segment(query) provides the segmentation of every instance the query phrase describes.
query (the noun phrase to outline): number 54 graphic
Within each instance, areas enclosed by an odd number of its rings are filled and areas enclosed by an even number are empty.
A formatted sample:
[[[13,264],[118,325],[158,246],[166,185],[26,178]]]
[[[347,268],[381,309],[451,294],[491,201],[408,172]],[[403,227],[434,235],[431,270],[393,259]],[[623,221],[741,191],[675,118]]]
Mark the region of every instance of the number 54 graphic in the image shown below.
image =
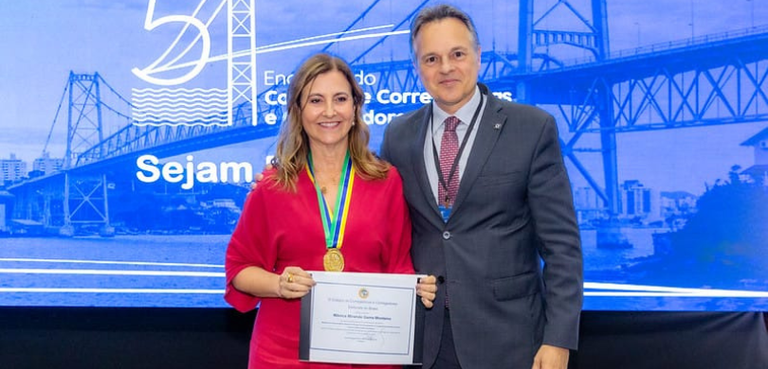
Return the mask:
[[[240,105],[249,105],[252,124],[256,124],[256,91],[255,0],[201,0],[192,15],[176,14],[156,17],[157,0],[149,0],[143,29],[151,32],[167,25],[182,26],[176,38],[156,60],[144,68],[133,68],[131,72],[143,81],[164,88],[134,89],[132,95],[134,125],[212,125],[227,126],[233,124],[233,110]],[[207,64],[225,59],[227,63],[227,74],[226,89],[183,88],[196,78]],[[223,56],[211,57],[212,38],[208,28],[226,5],[227,23],[227,53]],[[177,48],[185,34],[190,31],[195,33],[194,38],[175,57],[170,53]],[[190,62],[179,62],[199,43],[200,47],[199,58]],[[215,8],[204,23],[199,18],[203,5],[209,8],[215,4]],[[183,75],[165,78],[157,75],[180,69],[190,69]]]

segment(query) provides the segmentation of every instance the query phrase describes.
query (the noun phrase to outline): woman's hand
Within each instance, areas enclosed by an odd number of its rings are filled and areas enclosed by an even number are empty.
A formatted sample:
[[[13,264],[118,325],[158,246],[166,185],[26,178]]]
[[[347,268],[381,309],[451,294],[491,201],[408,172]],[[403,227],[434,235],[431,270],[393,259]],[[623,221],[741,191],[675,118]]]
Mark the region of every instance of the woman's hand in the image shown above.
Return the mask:
[[[433,307],[433,301],[435,300],[436,296],[437,287],[436,282],[437,280],[435,276],[431,275],[420,279],[416,287],[416,292],[421,298],[421,300],[425,307],[429,309]]]
[[[307,294],[315,284],[315,282],[309,273],[299,267],[289,266],[284,269],[282,273],[278,277],[278,287],[277,294],[280,298],[287,299],[295,299],[300,298]]]

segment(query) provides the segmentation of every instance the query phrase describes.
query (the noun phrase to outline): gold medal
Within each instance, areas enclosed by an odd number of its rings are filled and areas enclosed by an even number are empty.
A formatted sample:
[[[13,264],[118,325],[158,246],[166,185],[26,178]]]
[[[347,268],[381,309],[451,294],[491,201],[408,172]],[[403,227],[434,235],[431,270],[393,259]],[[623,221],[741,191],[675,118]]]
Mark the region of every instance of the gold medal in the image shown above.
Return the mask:
[[[336,272],[341,272],[344,268],[344,259],[342,253],[336,248],[329,248],[323,258],[324,269],[327,271]]]

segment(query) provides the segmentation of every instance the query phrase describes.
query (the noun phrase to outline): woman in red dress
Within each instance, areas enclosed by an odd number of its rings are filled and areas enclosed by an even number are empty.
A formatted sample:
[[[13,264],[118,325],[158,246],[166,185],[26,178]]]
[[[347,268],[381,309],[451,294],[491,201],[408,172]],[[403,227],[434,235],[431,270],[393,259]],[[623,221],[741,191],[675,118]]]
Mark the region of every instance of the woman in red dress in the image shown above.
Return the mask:
[[[409,251],[411,243],[411,225],[399,175],[395,168],[375,157],[368,149],[369,131],[362,119],[362,108],[365,98],[348,65],[342,59],[319,53],[304,62],[291,81],[288,93],[288,119],[283,123],[276,150],[276,168],[267,172],[257,188],[250,193],[226,252],[226,301],[240,311],[248,311],[260,304],[250,346],[249,368],[358,368],[367,366],[299,362],[300,298],[308,293],[315,283],[307,270],[384,273],[414,273]],[[427,308],[431,307],[436,291],[435,276],[428,276],[417,285],[417,292]]]

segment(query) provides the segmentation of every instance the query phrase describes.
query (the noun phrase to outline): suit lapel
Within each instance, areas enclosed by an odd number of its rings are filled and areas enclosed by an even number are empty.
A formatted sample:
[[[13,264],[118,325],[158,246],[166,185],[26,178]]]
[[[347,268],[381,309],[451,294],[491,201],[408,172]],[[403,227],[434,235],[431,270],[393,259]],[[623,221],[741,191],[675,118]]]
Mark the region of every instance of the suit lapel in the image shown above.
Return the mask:
[[[464,171],[461,180],[456,200],[452,210],[452,214],[456,212],[466,198],[475,181],[479,175],[481,169],[491,154],[506,121],[506,117],[499,113],[501,106],[493,95],[481,84],[481,90],[486,96],[488,100],[482,117],[478,125],[478,131],[467,162],[467,166]]]
[[[442,216],[437,206],[427,174],[424,155],[424,147],[429,131],[431,112],[431,104],[424,108],[422,116],[419,120],[418,137],[411,149],[411,157],[414,158],[414,169],[417,181],[425,198],[427,205],[435,217],[429,217],[433,221],[438,221],[442,224]]]

